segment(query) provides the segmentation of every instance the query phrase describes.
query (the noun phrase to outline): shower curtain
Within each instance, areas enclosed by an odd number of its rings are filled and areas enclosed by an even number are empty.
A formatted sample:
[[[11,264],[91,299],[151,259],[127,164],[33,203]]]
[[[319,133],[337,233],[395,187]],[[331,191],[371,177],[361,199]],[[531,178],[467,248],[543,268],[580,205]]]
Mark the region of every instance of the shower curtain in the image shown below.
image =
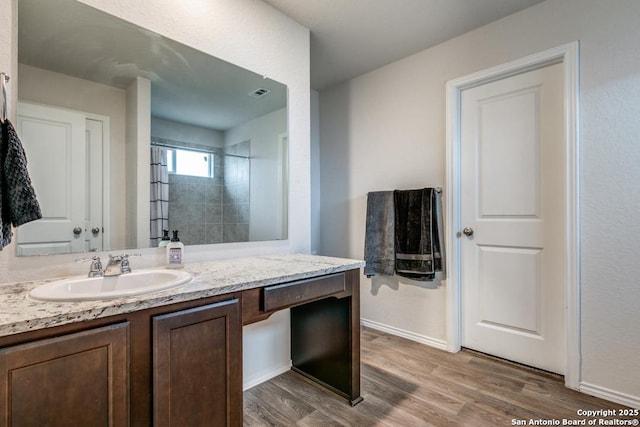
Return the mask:
[[[170,228],[168,223],[169,201],[169,186],[166,148],[151,146],[150,175],[150,247],[157,247],[163,235],[163,230]]]

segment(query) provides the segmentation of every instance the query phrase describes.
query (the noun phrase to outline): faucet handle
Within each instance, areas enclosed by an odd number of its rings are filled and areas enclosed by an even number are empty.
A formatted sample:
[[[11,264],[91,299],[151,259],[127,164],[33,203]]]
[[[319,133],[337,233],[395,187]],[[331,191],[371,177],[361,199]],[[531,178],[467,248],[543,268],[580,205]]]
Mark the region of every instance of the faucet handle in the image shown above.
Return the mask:
[[[90,270],[87,277],[102,277],[104,273],[103,274],[103,270],[101,260],[99,256],[92,256],[94,257],[76,259],[75,262],[87,262],[91,261]]]
[[[122,254],[121,256],[120,254],[121,268],[121,273],[131,273],[132,269],[131,271],[129,260],[128,258],[131,256],[141,256],[141,254]]]

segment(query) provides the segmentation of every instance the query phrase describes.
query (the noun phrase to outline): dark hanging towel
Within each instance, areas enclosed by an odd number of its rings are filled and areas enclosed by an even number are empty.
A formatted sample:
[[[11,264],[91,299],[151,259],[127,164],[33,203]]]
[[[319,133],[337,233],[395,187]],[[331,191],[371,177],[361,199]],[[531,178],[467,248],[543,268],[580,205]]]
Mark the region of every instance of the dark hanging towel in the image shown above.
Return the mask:
[[[1,124],[0,143],[0,250],[11,243],[12,233],[11,226],[17,227],[31,221],[42,218],[42,213],[29,177],[27,169],[27,160],[21,143],[15,130],[9,120],[5,119]]]
[[[442,225],[439,195],[432,187],[418,190],[394,191],[395,207],[395,269],[397,275],[421,281],[434,281],[435,273],[443,270],[444,258],[441,248]]]
[[[368,192],[367,199],[366,226],[365,238],[364,257],[366,264],[364,270],[364,274],[368,277],[378,274],[393,276],[395,264],[394,235],[394,196],[393,191]]]

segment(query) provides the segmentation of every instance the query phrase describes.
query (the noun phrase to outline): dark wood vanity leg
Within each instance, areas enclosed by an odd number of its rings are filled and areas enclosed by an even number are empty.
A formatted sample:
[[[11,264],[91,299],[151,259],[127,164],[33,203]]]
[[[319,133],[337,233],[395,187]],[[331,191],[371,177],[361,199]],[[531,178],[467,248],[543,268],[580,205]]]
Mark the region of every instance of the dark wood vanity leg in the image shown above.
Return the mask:
[[[360,393],[361,364],[360,325],[360,269],[347,271],[347,279],[351,284],[352,294],[350,300],[350,326],[351,344],[350,342],[352,374],[351,375],[351,394],[349,398],[351,405],[354,406],[361,402],[363,399]]]
[[[360,357],[359,270],[346,272],[347,290],[342,298],[327,298],[300,306],[291,309],[291,350],[293,370],[325,386],[348,399],[352,406],[363,400],[360,394]]]

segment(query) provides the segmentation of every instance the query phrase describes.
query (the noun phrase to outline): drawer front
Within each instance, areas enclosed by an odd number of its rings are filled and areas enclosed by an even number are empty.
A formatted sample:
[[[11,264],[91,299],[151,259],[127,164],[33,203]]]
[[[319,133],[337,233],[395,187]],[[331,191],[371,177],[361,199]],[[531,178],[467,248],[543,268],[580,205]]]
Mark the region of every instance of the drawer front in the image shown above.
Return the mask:
[[[338,273],[332,275],[289,283],[265,287],[263,297],[263,310],[266,312],[281,309],[290,306],[304,303],[314,299],[338,293],[345,290],[345,277],[344,273]]]

